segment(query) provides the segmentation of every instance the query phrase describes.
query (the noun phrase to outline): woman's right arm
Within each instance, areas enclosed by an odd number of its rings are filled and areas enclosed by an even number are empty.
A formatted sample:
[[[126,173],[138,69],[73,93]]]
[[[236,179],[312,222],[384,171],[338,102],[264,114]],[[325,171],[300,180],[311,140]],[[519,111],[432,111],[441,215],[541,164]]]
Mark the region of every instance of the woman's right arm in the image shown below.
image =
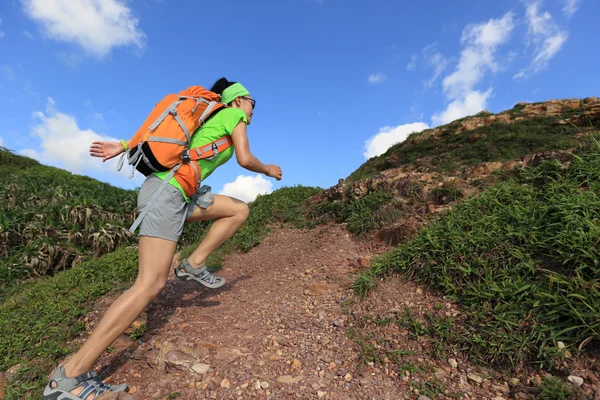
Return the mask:
[[[275,179],[280,180],[282,176],[282,172],[279,166],[271,164],[264,164],[253,155],[250,150],[246,129],[246,124],[240,121],[231,134],[233,140],[237,161],[240,166],[251,171],[264,174]]]

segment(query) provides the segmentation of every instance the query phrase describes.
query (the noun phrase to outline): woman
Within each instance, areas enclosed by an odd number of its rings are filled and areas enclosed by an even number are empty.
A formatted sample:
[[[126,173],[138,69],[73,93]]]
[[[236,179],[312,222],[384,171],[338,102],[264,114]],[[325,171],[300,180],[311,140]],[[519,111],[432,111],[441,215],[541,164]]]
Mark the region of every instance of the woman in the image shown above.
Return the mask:
[[[165,287],[178,240],[182,232],[184,221],[197,221],[214,220],[205,238],[193,254],[175,269],[175,274],[179,279],[192,280],[210,288],[216,288],[224,285],[224,279],[215,276],[207,270],[205,264],[209,255],[236,232],[248,218],[250,208],[243,202],[226,196],[210,194],[210,189],[188,206],[189,199],[177,181],[173,178],[148,210],[141,222],[139,236],[139,271],[134,285],[120,296],[109,308],[87,341],[69,362],[55,371],[44,392],[43,400],[82,399],[91,400],[101,393],[107,391],[127,391],[127,385],[110,386],[103,383],[91,369],[101,355],[130,325],[144,310],[151,300],[159,294]],[[212,116],[193,135],[190,148],[197,147],[227,135],[231,135],[233,146],[218,154],[216,160],[198,160],[203,180],[207,178],[216,168],[229,160],[235,151],[237,162],[244,168],[280,180],[283,174],[279,166],[262,164],[250,151],[246,130],[252,119],[255,102],[249,91],[240,84],[221,77],[210,90],[221,95],[221,101],[229,106]],[[161,185],[168,172],[150,174],[142,186],[138,196],[138,211],[147,206],[150,198]],[[124,152],[124,146],[119,142],[94,142],[90,148],[90,154],[106,161]]]

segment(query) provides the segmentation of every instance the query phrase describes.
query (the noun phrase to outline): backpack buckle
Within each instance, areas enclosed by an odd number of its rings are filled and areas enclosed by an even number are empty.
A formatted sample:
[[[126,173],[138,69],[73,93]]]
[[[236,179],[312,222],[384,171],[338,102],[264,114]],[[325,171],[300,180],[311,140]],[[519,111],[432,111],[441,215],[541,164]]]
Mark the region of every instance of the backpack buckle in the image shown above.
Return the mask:
[[[181,158],[182,162],[187,164],[188,163],[191,161],[191,157],[189,151],[189,149],[184,149],[180,155],[180,160]]]

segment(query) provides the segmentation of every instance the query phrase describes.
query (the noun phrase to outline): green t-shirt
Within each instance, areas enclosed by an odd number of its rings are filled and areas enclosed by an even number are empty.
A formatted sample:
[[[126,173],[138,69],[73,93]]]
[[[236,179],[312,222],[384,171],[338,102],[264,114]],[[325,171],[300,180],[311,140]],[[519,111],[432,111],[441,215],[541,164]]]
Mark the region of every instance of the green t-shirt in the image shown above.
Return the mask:
[[[212,117],[192,135],[190,148],[194,148],[199,147],[217,140],[226,135],[230,135],[239,122],[242,121],[247,124],[247,117],[244,111],[237,108],[227,108],[222,110]],[[205,160],[197,160],[200,169],[203,182],[215,169],[229,160],[235,151],[233,145],[228,148],[217,155],[216,159],[211,161]],[[169,183],[179,189],[187,202],[189,199],[181,186],[173,176]],[[153,174],[164,180],[170,171],[156,172]]]

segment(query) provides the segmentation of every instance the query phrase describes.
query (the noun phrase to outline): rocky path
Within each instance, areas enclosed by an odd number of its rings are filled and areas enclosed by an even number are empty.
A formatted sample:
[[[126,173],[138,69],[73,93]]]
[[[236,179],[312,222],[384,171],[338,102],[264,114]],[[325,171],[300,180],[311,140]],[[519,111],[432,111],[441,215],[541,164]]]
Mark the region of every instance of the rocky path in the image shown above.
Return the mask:
[[[140,340],[134,342],[126,335],[121,336],[99,362],[98,369],[109,383],[128,382],[131,394],[101,396],[102,400],[111,399],[400,399],[535,399],[523,387],[532,386],[532,377],[521,377],[509,385],[509,379],[500,372],[471,366],[458,354],[441,359],[431,356],[432,341],[425,336],[416,337],[398,324],[368,328],[363,321],[398,315],[408,306],[417,319],[430,311],[454,316],[459,314],[456,307],[434,293],[398,278],[390,278],[378,284],[366,300],[358,301],[350,289],[355,273],[368,267],[369,260],[382,250],[351,238],[340,226],[324,226],[308,231],[277,229],[250,253],[227,256],[220,274],[229,281],[222,289],[212,291],[187,282],[170,280],[164,292],[151,304],[136,324],[147,324],[148,330]],[[357,341],[349,338],[351,331],[361,332],[373,348],[388,347],[405,355],[396,360],[382,359],[380,363],[366,362]],[[87,317],[91,329],[113,299],[105,298]]]
[[[356,269],[366,265],[375,251],[356,241],[340,228],[331,226],[307,231],[279,229],[249,253],[233,255],[227,258],[220,273],[229,283],[215,292],[201,288],[192,283],[170,280],[165,290],[148,308],[145,316],[149,330],[136,350],[129,354],[134,347],[124,336],[114,344],[114,351],[105,355],[100,361],[100,368],[110,375],[109,382],[127,382],[138,399],[176,398],[181,399],[243,399],[247,398],[298,399],[322,398],[337,399],[397,398],[403,390],[397,379],[386,376],[376,377],[357,374],[357,352],[346,334],[348,317],[342,310],[343,301],[351,295],[349,288]],[[98,318],[102,311],[98,309],[90,321]]]

